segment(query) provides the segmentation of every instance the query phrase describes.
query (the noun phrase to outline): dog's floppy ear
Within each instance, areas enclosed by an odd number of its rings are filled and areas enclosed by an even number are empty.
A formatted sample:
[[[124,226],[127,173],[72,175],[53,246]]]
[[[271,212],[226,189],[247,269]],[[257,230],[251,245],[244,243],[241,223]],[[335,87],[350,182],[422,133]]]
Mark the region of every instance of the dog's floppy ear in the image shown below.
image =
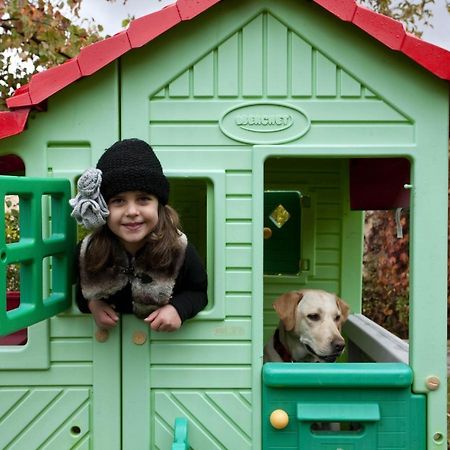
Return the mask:
[[[350,309],[349,305],[347,303],[337,296],[336,295],[336,300],[338,307],[340,310],[342,315],[341,319],[341,323],[345,322],[347,319],[349,315]]]
[[[291,331],[295,326],[295,311],[298,304],[303,296],[303,293],[297,291],[293,291],[284,294],[277,298],[273,304],[274,309],[277,313],[283,323],[286,330]]]

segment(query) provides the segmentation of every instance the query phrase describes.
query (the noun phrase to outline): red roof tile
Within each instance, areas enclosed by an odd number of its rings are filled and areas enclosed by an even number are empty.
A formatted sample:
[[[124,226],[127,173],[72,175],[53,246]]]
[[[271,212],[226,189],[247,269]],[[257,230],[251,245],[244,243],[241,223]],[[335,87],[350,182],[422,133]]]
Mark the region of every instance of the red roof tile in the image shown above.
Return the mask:
[[[93,44],[81,50],[79,55],[63,64],[32,76],[29,83],[16,90],[13,96],[6,101],[10,109],[21,108],[22,112],[18,116],[14,112],[0,114],[0,138],[19,133],[23,131],[30,106],[38,104],[81,77],[89,76],[130,50],[144,45],[182,21],[192,19],[221,0],[179,0],[165,8],[132,21],[126,30],[104,40]],[[342,20],[352,23],[391,49],[403,53],[432,73],[445,80],[450,80],[450,51],[421,40],[406,32],[402,24],[388,17],[379,14],[357,4],[355,0],[312,0]]]

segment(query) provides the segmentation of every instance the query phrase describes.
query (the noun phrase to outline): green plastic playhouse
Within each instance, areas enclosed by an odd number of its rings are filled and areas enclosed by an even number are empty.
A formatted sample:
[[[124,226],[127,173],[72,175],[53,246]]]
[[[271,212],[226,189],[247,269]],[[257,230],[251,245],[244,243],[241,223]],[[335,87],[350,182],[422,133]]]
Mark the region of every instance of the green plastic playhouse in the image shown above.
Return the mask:
[[[449,106],[450,53],[407,34],[399,23],[370,11],[349,0],[180,0],[164,9],[131,22],[127,30],[84,49],[65,64],[35,75],[8,100],[9,111],[0,113],[0,195],[19,195],[20,239],[13,243],[0,236],[0,332],[0,448],[11,450],[254,449],[446,449],[447,150]],[[185,230],[200,251],[210,276],[209,307],[175,333],[154,333],[134,316],[122,316],[119,327],[108,333],[96,331],[91,316],[81,314],[72,302],[72,261],[77,232],[66,201],[74,194],[77,177],[115,140],[134,136],[151,142],[171,180],[171,203],[179,210]],[[410,304],[410,336],[407,344],[361,315],[363,210],[410,207],[411,227]],[[262,363],[263,346],[278,322],[271,304],[280,293],[305,287],[335,291],[351,305],[352,314],[344,329],[348,344],[348,361],[334,364]],[[6,270],[13,266],[20,268],[20,292],[6,292]],[[271,413],[281,408],[290,418],[285,428],[275,429],[270,422]],[[324,432],[313,427],[316,422],[339,422],[341,426]]]

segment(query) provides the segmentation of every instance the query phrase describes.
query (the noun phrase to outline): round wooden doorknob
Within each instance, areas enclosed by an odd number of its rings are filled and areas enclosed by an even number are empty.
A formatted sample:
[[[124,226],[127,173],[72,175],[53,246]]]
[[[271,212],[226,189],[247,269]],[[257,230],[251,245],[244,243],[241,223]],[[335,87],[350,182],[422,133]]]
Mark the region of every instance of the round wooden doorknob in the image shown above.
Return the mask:
[[[105,329],[97,329],[97,330],[95,333],[95,337],[97,341],[102,343],[107,341],[109,337],[109,331]]]
[[[282,429],[286,428],[289,422],[289,417],[287,413],[283,410],[281,409],[277,409],[272,412],[270,416],[270,422],[272,426],[276,429]]]
[[[143,345],[147,340],[147,335],[145,332],[141,331],[135,331],[133,334],[133,343],[137,345]]]
[[[272,234],[272,232],[271,228],[267,227],[264,227],[263,230],[263,235],[264,239],[268,239],[271,238]]]

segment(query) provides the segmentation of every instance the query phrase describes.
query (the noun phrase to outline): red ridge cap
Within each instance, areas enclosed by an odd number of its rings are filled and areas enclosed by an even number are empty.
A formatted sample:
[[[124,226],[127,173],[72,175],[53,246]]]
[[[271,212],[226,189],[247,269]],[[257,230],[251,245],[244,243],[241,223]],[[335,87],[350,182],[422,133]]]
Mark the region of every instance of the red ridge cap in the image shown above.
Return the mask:
[[[126,31],[123,31],[101,41],[99,41],[82,49],[76,58],[80,69],[81,76],[87,76],[93,74],[131,49],[131,45]]]
[[[339,18],[344,21],[350,22],[352,21],[357,8],[357,5],[354,0],[314,0],[314,2],[318,4]]]
[[[313,0],[313,1],[344,21],[349,21],[379,41],[393,50],[400,51],[420,65],[438,77],[446,80],[450,80],[450,51],[446,49],[420,39],[406,32],[405,28],[399,21],[370,10],[365,7],[360,5],[354,0]]]
[[[5,100],[8,107],[9,108],[13,108],[20,107],[24,105],[31,105],[32,103],[31,98],[29,94],[28,84],[22,86],[14,92],[13,96]]]
[[[76,58],[73,58],[60,65],[36,74],[31,78],[31,82],[29,84],[29,93],[33,104],[37,104],[41,102],[81,77],[81,72]]]
[[[400,50],[406,34],[403,24],[387,16],[382,15],[362,6],[358,5],[354,16],[351,22],[393,50]]]
[[[176,6],[178,9],[181,20],[189,20],[198,15],[204,11],[220,1],[221,0],[179,0],[176,2]]]
[[[401,49],[404,54],[408,56],[428,70],[444,80],[450,80],[450,51],[435,45],[426,42],[414,36],[407,33]]]
[[[130,23],[127,32],[130,42],[132,48],[141,47],[177,24],[182,21],[176,4],[172,4],[156,12],[134,20]]]
[[[13,111],[0,111],[0,139],[21,133],[24,130],[31,107],[26,108],[20,108]]]

